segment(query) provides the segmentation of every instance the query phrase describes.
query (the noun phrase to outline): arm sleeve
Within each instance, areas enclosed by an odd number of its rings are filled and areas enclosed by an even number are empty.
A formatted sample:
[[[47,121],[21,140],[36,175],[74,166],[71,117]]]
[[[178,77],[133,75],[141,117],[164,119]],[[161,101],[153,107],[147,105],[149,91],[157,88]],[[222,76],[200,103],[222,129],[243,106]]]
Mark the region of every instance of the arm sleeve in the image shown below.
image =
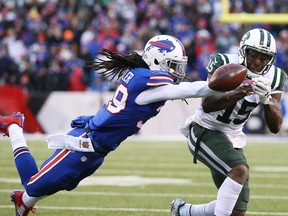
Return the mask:
[[[159,101],[168,100],[183,99],[187,98],[204,97],[217,93],[217,92],[213,90],[208,87],[208,82],[204,81],[197,81],[193,82],[183,82],[178,85],[171,85],[171,84],[163,86],[152,88],[145,91],[144,91],[138,95],[135,101],[136,103],[140,105],[144,105],[155,102]]]

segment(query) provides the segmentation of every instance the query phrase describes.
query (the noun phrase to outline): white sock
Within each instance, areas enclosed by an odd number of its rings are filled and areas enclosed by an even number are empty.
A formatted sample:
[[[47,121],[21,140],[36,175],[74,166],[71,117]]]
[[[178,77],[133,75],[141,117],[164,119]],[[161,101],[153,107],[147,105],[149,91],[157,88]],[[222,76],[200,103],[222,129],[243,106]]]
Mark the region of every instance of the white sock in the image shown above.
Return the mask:
[[[215,207],[216,203],[216,200],[214,200],[209,203],[205,204],[196,204],[190,205],[192,204],[187,203],[179,209],[179,212],[181,216],[214,216]]]
[[[46,196],[38,197],[32,197],[28,195],[26,191],[23,193],[22,199],[23,203],[27,206],[26,207],[30,208],[31,207],[37,202]]]
[[[12,124],[8,127],[8,131],[12,147],[13,151],[18,148],[21,147],[27,147],[27,144],[23,134],[23,129],[16,124]]]
[[[212,201],[210,203],[197,205],[192,205],[191,212],[190,210],[191,214],[189,215],[196,216],[214,216],[214,213],[216,204],[216,200]]]
[[[217,200],[215,208],[215,212],[214,212],[216,216],[230,216],[232,212],[240,193],[242,189],[243,185],[240,184],[233,180],[229,177],[227,177],[224,181],[220,188],[219,188],[217,196]]]

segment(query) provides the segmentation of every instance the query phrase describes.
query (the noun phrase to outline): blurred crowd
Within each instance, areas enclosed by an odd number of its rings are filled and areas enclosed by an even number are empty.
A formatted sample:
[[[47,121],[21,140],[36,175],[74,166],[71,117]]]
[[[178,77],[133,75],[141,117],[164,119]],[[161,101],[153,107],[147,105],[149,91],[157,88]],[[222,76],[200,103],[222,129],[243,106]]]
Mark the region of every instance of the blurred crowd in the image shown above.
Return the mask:
[[[271,31],[277,41],[278,52],[275,64],[288,72],[288,29],[287,25],[242,24],[238,23],[224,24],[219,21],[222,9],[220,0],[110,0],[1,0],[0,5],[0,86],[5,84],[22,86],[27,92],[36,91],[48,92],[56,90],[65,91],[105,91],[114,90],[116,84],[105,80],[94,71],[87,67],[88,63],[94,60],[95,54],[103,47],[118,52],[127,53],[132,50],[141,51],[148,39],[157,34],[167,34],[174,35],[182,41],[186,49],[189,59],[187,71],[192,80],[205,80],[207,75],[205,68],[209,60],[209,54],[217,52],[237,53],[239,41],[244,33],[254,27],[261,27]],[[230,13],[288,13],[288,0],[230,0]]]

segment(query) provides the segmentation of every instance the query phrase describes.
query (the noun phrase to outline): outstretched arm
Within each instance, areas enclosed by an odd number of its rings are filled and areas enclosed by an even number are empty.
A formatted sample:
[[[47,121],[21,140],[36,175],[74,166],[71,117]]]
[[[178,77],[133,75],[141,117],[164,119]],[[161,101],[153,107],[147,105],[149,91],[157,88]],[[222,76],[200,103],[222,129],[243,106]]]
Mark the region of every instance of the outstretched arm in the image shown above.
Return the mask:
[[[139,94],[136,99],[136,103],[140,105],[144,105],[155,102],[159,101],[168,100],[182,99],[189,98],[204,97],[218,93],[208,87],[208,82],[204,81],[196,81],[194,82],[183,82],[178,85],[168,85],[152,88],[145,91]]]

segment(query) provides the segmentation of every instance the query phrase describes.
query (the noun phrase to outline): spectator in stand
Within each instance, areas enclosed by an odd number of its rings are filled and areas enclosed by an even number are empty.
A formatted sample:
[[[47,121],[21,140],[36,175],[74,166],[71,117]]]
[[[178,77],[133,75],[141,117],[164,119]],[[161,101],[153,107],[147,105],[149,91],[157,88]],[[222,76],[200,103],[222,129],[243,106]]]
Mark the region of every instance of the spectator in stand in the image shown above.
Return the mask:
[[[288,30],[286,29],[284,29],[279,32],[279,37],[276,44],[277,46],[278,54],[277,52],[276,61],[275,63],[278,67],[283,68],[288,74],[288,63],[287,65],[288,59]]]
[[[227,26],[222,25],[224,26],[220,28],[217,33],[215,31],[215,33],[217,36],[215,40],[215,42],[216,50],[219,52],[225,53],[230,51],[229,50],[236,44],[238,45],[238,41],[235,35],[233,34],[232,33],[231,29]]]
[[[8,76],[12,74],[17,73],[18,69],[17,65],[14,60],[10,57],[8,50],[7,45],[3,44],[0,44],[0,85],[3,85],[5,82],[5,80]]]
[[[201,74],[199,74],[201,79],[204,80],[206,80],[207,76],[207,72],[205,68],[205,64],[206,66],[209,62],[210,55],[216,51],[215,43],[210,33],[205,29],[202,29],[196,32],[195,45],[195,69]]]
[[[7,46],[9,55],[16,64],[18,76],[25,71],[31,75],[31,90],[42,91],[67,90],[67,87],[58,89],[63,85],[63,78],[67,83],[72,71],[67,71],[65,75],[57,72],[63,70],[62,61],[59,57],[61,49],[55,49],[55,45],[61,47],[63,42],[68,42],[70,48],[81,61],[86,62],[82,55],[83,46],[88,47],[90,54],[98,52],[102,47],[126,53],[155,35],[160,34],[169,34],[180,38],[188,52],[189,58],[187,73],[198,72],[202,80],[207,76],[199,69],[206,58],[202,56],[199,58],[199,45],[195,47],[195,36],[197,31],[201,30],[208,31],[212,39],[216,41],[216,48],[219,53],[225,50],[235,50],[234,37],[238,40],[249,28],[260,26],[236,23],[226,24],[231,33],[227,43],[223,43],[223,37],[227,41],[226,32],[218,33],[224,27],[219,21],[221,5],[220,0],[210,0],[180,1],[176,0],[166,1],[133,0],[99,1],[67,1],[61,0],[59,1],[0,1],[0,41]],[[248,1],[232,0],[230,4],[230,13],[261,13],[265,12],[282,13],[288,13],[287,0],[280,0],[273,3],[269,1]],[[274,25],[259,25],[277,35],[285,27]],[[87,71],[83,73],[86,86],[93,81],[93,76],[87,76]],[[285,62],[285,52],[280,52],[276,62]],[[46,87],[40,86],[35,80],[42,79]],[[49,56],[53,52],[57,60],[51,60]],[[207,45],[202,48],[207,51]],[[193,59],[197,56],[196,63]],[[100,82],[96,76],[96,82]],[[67,64],[71,60],[66,60]],[[143,45],[139,49],[143,49]]]

